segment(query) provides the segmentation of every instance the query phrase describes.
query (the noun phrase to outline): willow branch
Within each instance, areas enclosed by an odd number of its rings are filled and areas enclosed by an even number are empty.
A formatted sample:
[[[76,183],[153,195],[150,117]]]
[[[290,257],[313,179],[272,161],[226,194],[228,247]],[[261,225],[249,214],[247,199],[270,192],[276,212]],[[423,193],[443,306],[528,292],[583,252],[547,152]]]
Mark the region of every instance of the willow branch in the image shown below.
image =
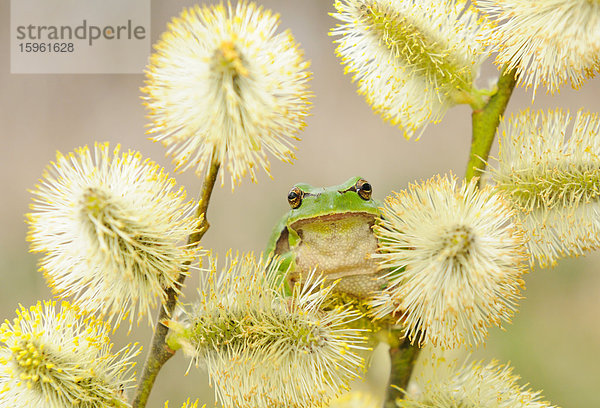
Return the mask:
[[[391,366],[389,385],[386,397],[385,408],[396,408],[397,406],[395,401],[403,397],[411,377],[420,349],[417,345],[413,345],[407,337],[402,338],[399,330],[392,330],[389,335],[390,339],[389,343],[390,347],[389,351]]]
[[[465,177],[468,182],[474,177],[479,177],[486,166],[489,154],[501,116],[505,110],[517,80],[516,70],[507,71],[506,68],[502,73],[497,84],[497,91],[481,109],[474,109],[472,115],[472,141],[470,154]]]
[[[175,351],[168,347],[166,343],[166,338],[169,330],[165,323],[169,319],[173,312],[177,303],[178,291],[172,288],[166,290],[167,299],[165,304],[159,309],[157,321],[151,344],[134,397],[132,404],[132,408],[145,408],[152,388],[159,372],[163,365],[174,355]],[[187,244],[191,247],[197,246],[203,236],[209,228],[209,224],[206,218],[206,214],[211,195],[215,184],[220,165],[214,158],[214,153],[213,156],[211,166],[203,183],[197,210],[196,215],[200,223],[198,230],[189,236]],[[185,264],[187,265],[181,270],[177,280],[177,287],[181,288],[186,277],[189,268],[189,264]]]

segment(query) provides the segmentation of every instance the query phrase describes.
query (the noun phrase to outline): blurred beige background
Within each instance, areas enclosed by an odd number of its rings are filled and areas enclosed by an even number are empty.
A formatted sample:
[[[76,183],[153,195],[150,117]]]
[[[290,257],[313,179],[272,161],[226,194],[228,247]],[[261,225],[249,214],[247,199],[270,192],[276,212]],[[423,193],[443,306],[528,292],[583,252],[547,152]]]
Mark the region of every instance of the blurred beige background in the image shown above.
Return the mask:
[[[232,194],[228,185],[215,190],[208,216],[212,226],[201,244],[222,255],[231,247],[234,251],[262,251],[274,223],[287,209],[286,196],[290,186],[301,180],[318,186],[337,184],[355,174],[372,182],[376,198],[382,199],[392,190],[402,189],[410,182],[450,171],[463,177],[470,139],[470,110],[464,107],[454,108],[439,125],[429,127],[419,141],[406,141],[398,130],[382,122],[359,95],[334,54],[334,46],[327,32],[336,22],[327,14],[334,10],[329,0],[259,0],[261,4],[280,13],[283,28],[290,28],[312,62],[314,107],[298,147],[296,164],[292,166],[272,161],[273,181],[261,172],[257,185],[247,180]],[[31,199],[29,192],[57,151],[68,152],[79,146],[105,140],[138,150],[172,171],[173,167],[161,145],[150,142],[144,132],[146,121],[139,90],[144,78],[140,75],[9,75],[9,0],[0,0],[0,183],[2,190],[0,202],[0,318],[12,318],[19,302],[26,306],[52,296],[36,267],[38,255],[27,252],[25,215]],[[565,261],[552,270],[535,270],[526,277],[527,289],[518,314],[505,331],[493,329],[488,344],[477,351],[479,357],[512,362],[517,373],[555,405],[573,408],[600,407],[600,255],[593,254],[588,257]],[[189,375],[182,379],[189,362],[178,354],[166,366],[159,376],[148,407],[160,408],[168,398],[173,408],[189,396],[209,403],[213,397],[202,371],[192,368]],[[551,97],[539,92],[533,108],[540,109],[559,107],[600,111],[600,80],[589,80],[579,92],[565,88],[559,96]],[[152,42],[156,41],[168,21],[193,1],[152,1]],[[149,341],[149,329],[143,325],[126,337],[126,328],[121,328],[115,337],[118,345],[135,340],[146,346]],[[531,105],[531,93],[517,89],[507,111],[515,112]],[[176,175],[178,182],[186,187],[190,196],[197,196],[199,181],[191,172]],[[483,85],[496,74],[495,67],[487,65],[481,79]],[[188,279],[187,300],[192,301],[197,278]]]

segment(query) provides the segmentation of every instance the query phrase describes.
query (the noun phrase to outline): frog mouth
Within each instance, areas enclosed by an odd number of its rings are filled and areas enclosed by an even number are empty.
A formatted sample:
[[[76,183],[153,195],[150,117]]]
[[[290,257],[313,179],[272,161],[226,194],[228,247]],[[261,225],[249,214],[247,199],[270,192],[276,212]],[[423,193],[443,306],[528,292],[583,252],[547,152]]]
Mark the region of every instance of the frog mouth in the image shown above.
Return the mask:
[[[373,225],[375,221],[375,216],[372,214],[361,212],[346,212],[342,213],[328,214],[326,215],[318,216],[307,219],[299,220],[291,224],[291,229],[298,230],[307,225],[312,224],[319,224],[334,223],[338,221],[354,218],[358,220],[362,218],[364,221],[369,223]]]

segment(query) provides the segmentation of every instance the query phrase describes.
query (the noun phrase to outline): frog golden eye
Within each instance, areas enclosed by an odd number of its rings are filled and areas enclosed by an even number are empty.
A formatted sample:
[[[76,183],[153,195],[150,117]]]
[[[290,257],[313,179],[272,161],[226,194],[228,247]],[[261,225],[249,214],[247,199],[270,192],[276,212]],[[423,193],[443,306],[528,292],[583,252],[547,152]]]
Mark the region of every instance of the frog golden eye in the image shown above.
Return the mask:
[[[361,179],[356,183],[355,187],[358,194],[363,200],[368,200],[371,198],[372,192],[372,188],[370,184],[365,180]]]
[[[298,187],[295,187],[289,192],[288,197],[288,201],[292,209],[296,209],[296,208],[300,207],[301,203],[302,203],[303,193]]]

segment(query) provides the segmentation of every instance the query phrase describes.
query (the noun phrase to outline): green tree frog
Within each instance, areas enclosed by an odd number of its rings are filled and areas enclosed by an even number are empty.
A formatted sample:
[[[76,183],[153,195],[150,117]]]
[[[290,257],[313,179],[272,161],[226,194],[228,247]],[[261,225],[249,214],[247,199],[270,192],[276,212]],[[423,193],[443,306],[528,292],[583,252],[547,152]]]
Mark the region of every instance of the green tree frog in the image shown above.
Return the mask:
[[[274,228],[266,251],[281,256],[284,260],[281,269],[282,273],[287,272],[287,281],[290,286],[315,268],[324,275],[327,283],[340,279],[334,290],[361,299],[368,297],[370,293],[381,288],[385,282],[379,278],[387,272],[378,270],[377,263],[370,256],[377,250],[377,241],[371,228],[380,215],[379,203],[372,198],[372,187],[367,181],[359,177],[353,177],[344,183],[336,186],[318,188],[304,183],[296,184],[290,191],[287,198],[291,209]]]

